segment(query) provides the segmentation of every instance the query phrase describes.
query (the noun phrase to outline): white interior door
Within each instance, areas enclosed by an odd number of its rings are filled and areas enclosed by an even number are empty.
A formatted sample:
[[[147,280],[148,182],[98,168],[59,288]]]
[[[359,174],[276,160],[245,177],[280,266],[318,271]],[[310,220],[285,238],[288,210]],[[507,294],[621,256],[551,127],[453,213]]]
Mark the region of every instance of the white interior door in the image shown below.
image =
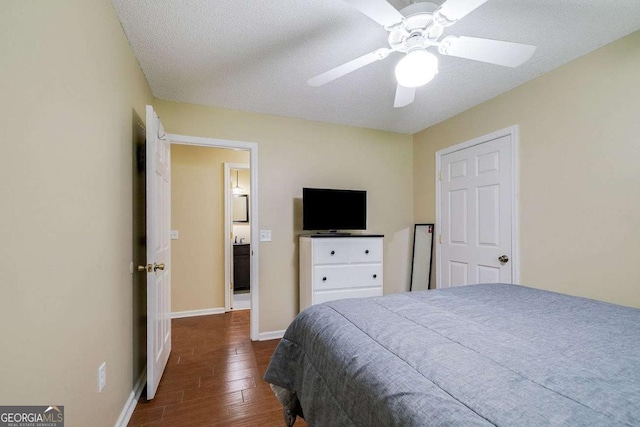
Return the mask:
[[[512,283],[512,184],[512,134],[495,139],[446,154],[441,157],[441,179],[440,184],[441,206],[441,245],[439,265],[440,286],[445,287],[483,283]]]
[[[171,350],[171,315],[170,298],[171,294],[170,269],[171,264],[170,227],[171,186],[170,167],[170,145],[158,116],[150,105],[146,106],[146,145],[147,251],[147,398],[152,399],[155,394]]]

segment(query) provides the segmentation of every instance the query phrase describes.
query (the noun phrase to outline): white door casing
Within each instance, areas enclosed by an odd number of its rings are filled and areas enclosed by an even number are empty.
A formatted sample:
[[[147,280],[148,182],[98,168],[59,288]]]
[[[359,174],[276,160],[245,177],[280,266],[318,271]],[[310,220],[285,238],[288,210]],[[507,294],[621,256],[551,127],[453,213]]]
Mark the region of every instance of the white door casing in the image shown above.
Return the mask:
[[[444,287],[482,283],[516,283],[518,279],[517,236],[517,127],[512,127],[438,152],[436,156],[437,168],[437,232],[438,238],[437,260],[437,287]],[[500,262],[499,257],[506,257],[508,262]]]
[[[146,106],[146,150],[147,248],[147,399],[153,399],[167,363],[171,349],[171,276],[170,272],[171,262],[170,220],[171,202],[171,179],[170,144],[159,118],[151,106]]]

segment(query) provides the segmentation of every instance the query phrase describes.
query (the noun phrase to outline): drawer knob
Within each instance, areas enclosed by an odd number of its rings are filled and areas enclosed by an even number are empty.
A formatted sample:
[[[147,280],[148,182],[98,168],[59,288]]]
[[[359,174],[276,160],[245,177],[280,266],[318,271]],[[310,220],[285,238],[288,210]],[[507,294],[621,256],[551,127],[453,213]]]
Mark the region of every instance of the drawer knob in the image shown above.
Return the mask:
[[[323,277],[322,280],[324,283],[327,279],[327,277]]]
[[[335,255],[335,251],[333,249],[330,253],[331,255]]]
[[[369,250],[367,250],[369,249],[365,250],[365,254],[369,254]]]
[[[373,274],[373,278],[376,279],[377,278],[377,274]]]

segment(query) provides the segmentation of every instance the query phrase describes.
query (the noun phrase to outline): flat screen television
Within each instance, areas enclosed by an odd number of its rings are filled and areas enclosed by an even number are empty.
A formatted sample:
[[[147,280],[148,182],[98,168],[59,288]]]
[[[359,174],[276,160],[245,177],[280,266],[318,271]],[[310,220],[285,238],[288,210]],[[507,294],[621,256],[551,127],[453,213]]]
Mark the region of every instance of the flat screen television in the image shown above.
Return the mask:
[[[343,190],[331,189],[303,188],[303,229],[321,231],[356,230],[365,230],[367,225],[367,204],[366,191],[358,190]]]

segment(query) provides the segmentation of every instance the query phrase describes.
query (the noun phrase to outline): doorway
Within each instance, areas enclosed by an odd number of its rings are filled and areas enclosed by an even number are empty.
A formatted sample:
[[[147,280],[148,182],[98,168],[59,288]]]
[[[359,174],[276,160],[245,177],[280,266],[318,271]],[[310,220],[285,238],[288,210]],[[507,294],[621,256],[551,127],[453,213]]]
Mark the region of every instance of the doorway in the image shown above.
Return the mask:
[[[248,210],[249,230],[249,238],[250,251],[249,255],[250,275],[250,338],[256,342],[259,338],[258,324],[259,312],[258,296],[259,286],[259,250],[257,236],[259,236],[258,227],[258,160],[258,147],[256,143],[187,136],[174,134],[167,134],[167,138],[171,141],[173,146],[184,145],[219,148],[233,150],[240,150],[249,152],[249,187],[251,190],[247,198],[250,209]],[[225,244],[225,249],[230,246]]]
[[[517,283],[519,278],[518,233],[518,171],[517,167],[518,127],[514,126],[436,152],[436,212],[437,258],[436,283],[438,288],[483,283]]]
[[[250,309],[251,301],[250,259],[251,247],[250,197],[251,193],[250,176],[250,165],[246,163],[227,163],[224,166],[225,185],[225,235],[229,237],[225,250],[225,311]]]

